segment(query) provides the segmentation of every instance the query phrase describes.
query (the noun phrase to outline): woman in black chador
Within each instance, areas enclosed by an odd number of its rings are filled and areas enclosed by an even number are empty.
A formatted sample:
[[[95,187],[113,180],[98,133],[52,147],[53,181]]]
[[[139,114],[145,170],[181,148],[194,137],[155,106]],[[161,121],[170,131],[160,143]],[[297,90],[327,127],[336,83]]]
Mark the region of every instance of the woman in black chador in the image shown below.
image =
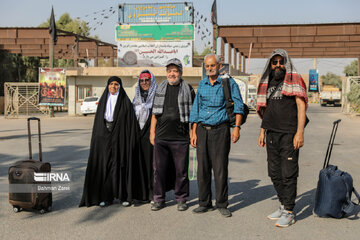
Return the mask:
[[[135,96],[132,103],[133,103],[134,109],[139,125],[140,129],[139,138],[139,149],[140,159],[139,164],[144,167],[138,171],[138,174],[134,174],[134,185],[136,189],[134,189],[139,197],[137,200],[147,201],[149,200],[153,200],[153,147],[149,140],[150,134],[150,126],[152,113],[152,109],[153,101],[157,87],[154,75],[149,70],[145,70],[140,73],[140,75],[138,79],[138,83],[135,90]]]
[[[132,181],[134,172],[133,165],[138,159],[137,146],[138,129],[137,120],[131,102],[123,89],[121,79],[113,76],[109,78],[106,88],[100,100],[95,117],[91,141],[90,150],[82,198],[79,206],[91,206],[96,205],[105,206],[112,203],[114,199],[118,199],[123,202],[127,202],[131,203],[134,198],[132,188],[133,183]]]

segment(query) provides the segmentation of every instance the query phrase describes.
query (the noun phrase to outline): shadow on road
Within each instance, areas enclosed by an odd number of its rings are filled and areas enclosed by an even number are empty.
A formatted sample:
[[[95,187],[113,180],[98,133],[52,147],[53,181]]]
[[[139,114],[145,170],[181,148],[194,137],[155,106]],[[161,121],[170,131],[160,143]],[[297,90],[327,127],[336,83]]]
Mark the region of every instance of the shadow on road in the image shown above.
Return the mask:
[[[229,162],[245,163],[250,163],[251,161],[250,160],[235,158],[229,158]]]
[[[91,207],[86,209],[87,212],[86,213],[77,223],[97,222],[110,218],[115,214],[116,214],[120,213],[118,212],[124,209],[124,207],[120,204],[116,203],[104,208],[103,208],[96,206]]]
[[[42,136],[52,135],[61,134],[65,135],[71,133],[75,133],[80,134],[78,133],[83,132],[87,134],[88,134],[89,130],[87,129],[67,129],[65,130],[60,130],[48,132],[42,133]],[[2,137],[0,137],[0,140],[7,140],[23,138],[27,138],[29,136],[26,134],[21,134],[17,135],[14,135]],[[32,136],[36,136],[37,138],[37,129],[33,129],[35,130],[32,130]],[[37,140],[36,138],[35,143]]]
[[[316,190],[315,188],[313,189],[308,191],[302,194],[297,196],[297,199],[294,211],[297,213],[296,218],[298,220],[302,220],[312,215],[313,215],[314,204],[315,198],[315,194]]]
[[[270,198],[276,194],[274,189],[272,185],[262,186],[258,187],[260,180],[256,179],[252,179],[254,180],[250,180],[243,182],[230,182],[229,187],[229,206],[230,204],[229,210],[233,212],[269,198]]]

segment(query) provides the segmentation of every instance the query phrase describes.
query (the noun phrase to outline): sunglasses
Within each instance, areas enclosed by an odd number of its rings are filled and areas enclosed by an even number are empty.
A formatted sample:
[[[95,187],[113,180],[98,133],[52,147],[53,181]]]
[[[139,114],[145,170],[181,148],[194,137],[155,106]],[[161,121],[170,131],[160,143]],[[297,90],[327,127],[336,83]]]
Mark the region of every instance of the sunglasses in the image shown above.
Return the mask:
[[[140,79],[139,82],[142,83],[146,83],[151,81],[151,79]]]
[[[284,60],[273,60],[271,61],[272,65],[277,65],[278,62],[280,65],[284,65]]]

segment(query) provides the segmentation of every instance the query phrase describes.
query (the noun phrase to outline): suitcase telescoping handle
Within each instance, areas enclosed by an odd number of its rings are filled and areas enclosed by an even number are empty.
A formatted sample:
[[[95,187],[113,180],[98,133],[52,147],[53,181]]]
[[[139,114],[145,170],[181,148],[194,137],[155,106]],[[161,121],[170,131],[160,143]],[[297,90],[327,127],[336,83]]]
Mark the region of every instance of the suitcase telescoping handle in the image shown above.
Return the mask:
[[[31,120],[35,120],[38,121],[38,130],[39,148],[39,161],[42,161],[42,155],[41,138],[40,120],[40,119],[35,117],[31,117],[27,119],[28,127],[28,134],[29,152],[29,157],[30,161],[32,158],[32,154],[31,137],[30,122]]]
[[[329,142],[325,158],[324,162],[323,169],[328,167],[332,150],[338,126],[338,125],[341,121],[341,119],[339,119],[333,122],[333,127]]]

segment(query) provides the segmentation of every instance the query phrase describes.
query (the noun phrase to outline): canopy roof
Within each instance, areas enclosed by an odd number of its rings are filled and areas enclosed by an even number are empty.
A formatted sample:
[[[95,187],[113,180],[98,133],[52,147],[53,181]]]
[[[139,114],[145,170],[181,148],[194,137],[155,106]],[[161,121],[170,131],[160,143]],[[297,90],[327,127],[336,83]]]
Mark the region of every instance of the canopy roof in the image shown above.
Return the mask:
[[[0,28],[0,50],[4,50],[11,53],[15,53],[24,56],[29,56],[45,58],[49,58],[49,44],[51,37],[49,33],[49,28],[9,28]],[[76,60],[79,59],[100,58],[112,58],[116,57],[117,46],[112,44],[106,43],[96,39],[83,36],[69,32],[57,29],[58,38],[57,43],[54,48],[54,59],[72,59]]]
[[[277,48],[282,48],[286,50],[292,58],[360,58],[360,23],[336,23],[334,24],[319,24],[297,25],[272,25],[218,26],[214,26],[215,33],[217,27],[217,36],[222,38],[225,43],[229,43],[231,47],[246,57],[257,58],[268,58],[271,52]],[[251,52],[251,56],[249,56],[250,48],[252,43]]]

